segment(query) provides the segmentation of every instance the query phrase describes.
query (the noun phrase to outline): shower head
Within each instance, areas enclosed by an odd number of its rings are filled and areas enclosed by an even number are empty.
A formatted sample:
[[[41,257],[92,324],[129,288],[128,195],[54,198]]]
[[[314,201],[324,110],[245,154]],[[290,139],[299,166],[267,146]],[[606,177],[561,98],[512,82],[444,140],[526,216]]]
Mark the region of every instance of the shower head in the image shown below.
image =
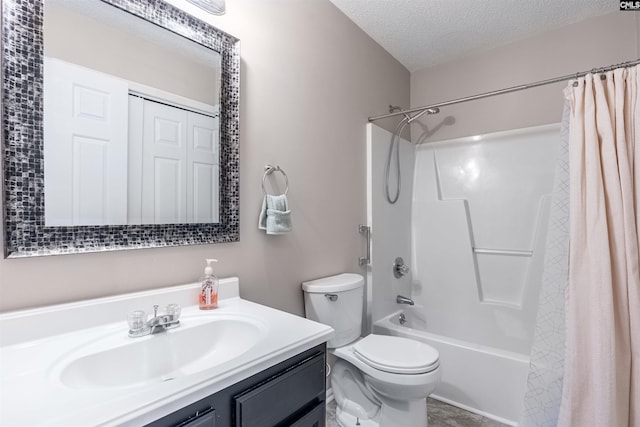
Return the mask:
[[[404,117],[401,122],[406,122],[407,124],[412,122],[425,114],[430,114],[428,115],[437,114],[441,111],[438,107],[432,107],[430,108],[426,108],[418,112],[413,116],[408,113],[403,113]],[[401,107],[397,106],[389,105],[389,113],[401,112],[403,111]]]
[[[419,118],[425,114],[430,114],[428,115],[434,114],[438,114],[441,110],[437,107],[433,107],[431,108],[427,108],[419,112],[413,116],[414,117],[409,118],[407,122],[410,123]]]

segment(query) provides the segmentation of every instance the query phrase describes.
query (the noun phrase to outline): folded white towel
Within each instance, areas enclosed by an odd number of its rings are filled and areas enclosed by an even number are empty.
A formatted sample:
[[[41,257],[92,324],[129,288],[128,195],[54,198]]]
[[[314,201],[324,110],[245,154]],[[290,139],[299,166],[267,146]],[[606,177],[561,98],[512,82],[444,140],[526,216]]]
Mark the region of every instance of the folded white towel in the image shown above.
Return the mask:
[[[267,234],[282,234],[291,231],[292,227],[291,220],[291,213],[288,207],[288,203],[286,195],[267,195],[264,197],[259,218],[258,228],[266,231]]]

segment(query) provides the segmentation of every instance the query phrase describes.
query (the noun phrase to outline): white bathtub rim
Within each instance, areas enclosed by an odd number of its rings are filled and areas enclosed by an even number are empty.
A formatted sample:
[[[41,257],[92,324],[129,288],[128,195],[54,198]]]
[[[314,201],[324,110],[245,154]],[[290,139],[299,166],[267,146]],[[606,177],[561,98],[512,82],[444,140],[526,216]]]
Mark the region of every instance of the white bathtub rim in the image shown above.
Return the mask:
[[[429,339],[445,344],[453,345],[467,349],[477,351],[485,354],[497,356],[516,361],[529,364],[530,362],[530,356],[510,351],[458,339],[441,335],[431,332],[396,324],[391,319],[398,316],[402,313],[407,313],[403,310],[399,310],[373,323],[375,328],[375,326],[385,329],[391,329],[400,330],[405,333],[426,334]]]

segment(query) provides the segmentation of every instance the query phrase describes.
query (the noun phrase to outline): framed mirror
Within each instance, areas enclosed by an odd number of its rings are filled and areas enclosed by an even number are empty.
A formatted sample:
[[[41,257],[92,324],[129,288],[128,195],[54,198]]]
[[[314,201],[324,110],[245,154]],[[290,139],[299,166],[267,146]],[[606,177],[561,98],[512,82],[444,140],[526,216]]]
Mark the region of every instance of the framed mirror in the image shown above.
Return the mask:
[[[2,3],[2,66],[4,206],[4,256],[15,257],[239,241],[239,40],[160,0],[17,0]]]

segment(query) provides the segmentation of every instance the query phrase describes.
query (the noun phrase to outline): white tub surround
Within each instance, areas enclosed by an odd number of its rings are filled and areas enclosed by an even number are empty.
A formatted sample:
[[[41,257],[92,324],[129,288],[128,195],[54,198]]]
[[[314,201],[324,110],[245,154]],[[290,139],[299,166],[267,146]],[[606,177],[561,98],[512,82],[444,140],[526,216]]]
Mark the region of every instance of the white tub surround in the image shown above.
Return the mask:
[[[399,144],[402,181],[409,193],[403,191],[397,204],[389,205],[384,198],[384,167],[391,134],[369,123],[368,142],[368,225],[372,225],[371,264],[368,269],[370,311],[374,333],[397,335],[421,340],[439,350],[443,376],[433,395],[456,405],[504,422],[513,423],[520,418],[539,297],[551,192],[559,139],[559,126],[555,124],[425,143],[420,139]],[[411,267],[411,273],[397,279],[390,267],[398,256]],[[387,322],[404,309],[408,323],[403,326]],[[396,304],[398,294],[410,298],[416,305],[410,306]]]
[[[206,311],[197,310],[197,297],[200,287],[198,283],[107,298],[8,313],[0,315],[0,425],[15,426],[92,426],[143,425],[236,383],[328,340],[334,331],[330,327],[290,314],[244,300],[239,297],[239,283],[237,277],[220,280],[219,309]],[[152,336],[128,338],[127,312],[138,309],[149,310],[155,303],[162,307],[170,303],[182,305],[181,326]],[[194,356],[180,362],[169,378],[151,373],[141,373],[127,365],[177,350],[179,357],[185,354],[184,349],[173,349],[174,343],[206,342],[206,340],[219,340],[213,347],[198,344],[205,357]],[[84,377],[70,374],[72,363],[78,372],[85,372],[77,361],[87,357],[106,361],[93,367],[97,373]],[[136,345],[141,353],[140,357],[118,359],[116,350],[111,358],[102,357],[105,351],[124,349]],[[204,331],[197,340],[184,339],[185,335]],[[243,334],[235,334],[234,322],[245,328]],[[118,375],[119,369],[136,375]],[[116,375],[100,375],[101,370]]]
[[[559,143],[559,125],[553,124],[429,143],[417,147],[414,179],[412,271],[413,287],[411,296],[428,322],[428,332],[503,350],[528,355],[530,351],[538,303],[551,192]]]

